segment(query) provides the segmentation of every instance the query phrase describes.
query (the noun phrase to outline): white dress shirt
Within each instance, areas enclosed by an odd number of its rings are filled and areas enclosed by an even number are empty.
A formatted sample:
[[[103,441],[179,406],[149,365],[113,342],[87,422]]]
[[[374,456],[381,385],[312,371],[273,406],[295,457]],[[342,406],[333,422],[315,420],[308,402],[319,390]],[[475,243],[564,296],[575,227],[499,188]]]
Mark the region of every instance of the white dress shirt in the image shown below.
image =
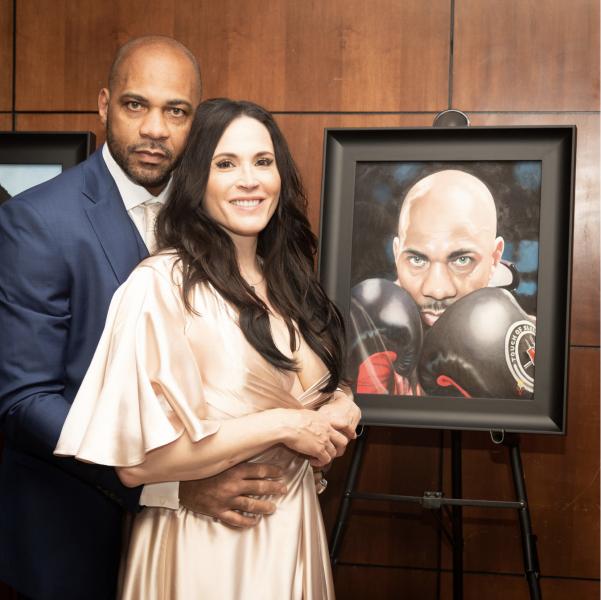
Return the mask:
[[[143,187],[133,182],[118,165],[108,149],[108,144],[103,144],[102,155],[108,169],[116,184],[127,211],[143,239],[146,240],[146,233],[148,228],[145,218],[144,203],[149,201],[158,202],[162,204],[166,201],[171,184],[171,179],[159,195],[154,196]],[[164,482],[166,483],[149,484],[144,486],[140,498],[140,505],[163,507],[174,509],[179,508],[179,482]]]

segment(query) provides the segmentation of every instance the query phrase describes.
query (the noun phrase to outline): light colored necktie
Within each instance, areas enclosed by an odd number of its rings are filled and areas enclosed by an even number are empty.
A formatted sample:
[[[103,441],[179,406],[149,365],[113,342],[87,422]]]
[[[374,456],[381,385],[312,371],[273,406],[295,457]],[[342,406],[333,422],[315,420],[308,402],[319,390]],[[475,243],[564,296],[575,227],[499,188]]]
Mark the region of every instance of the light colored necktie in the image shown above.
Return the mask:
[[[144,241],[150,253],[153,253],[156,247],[155,232],[155,225],[157,216],[162,205],[162,203],[151,200],[142,204],[144,211]]]

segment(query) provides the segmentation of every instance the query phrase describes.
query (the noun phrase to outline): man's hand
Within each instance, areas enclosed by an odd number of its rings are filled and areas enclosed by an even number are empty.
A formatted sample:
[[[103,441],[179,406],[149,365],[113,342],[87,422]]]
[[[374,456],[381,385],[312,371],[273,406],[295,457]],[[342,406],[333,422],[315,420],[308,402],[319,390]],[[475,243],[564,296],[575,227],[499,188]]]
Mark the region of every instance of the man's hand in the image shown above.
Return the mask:
[[[346,437],[348,441],[356,438],[356,429],[361,417],[361,411],[352,399],[352,395],[339,391],[334,392],[332,400],[318,409],[318,412],[325,414],[330,420],[332,426]],[[337,457],[343,456],[347,444],[343,446],[337,447]]]
[[[180,482],[179,489],[180,504],[191,511],[210,516],[228,525],[235,527],[251,527],[256,525],[262,515],[268,515],[274,512],[277,506],[272,502],[251,496],[280,495],[286,494],[286,485],[281,481],[282,473],[280,468],[269,464],[241,463],[215,476],[200,480]]]

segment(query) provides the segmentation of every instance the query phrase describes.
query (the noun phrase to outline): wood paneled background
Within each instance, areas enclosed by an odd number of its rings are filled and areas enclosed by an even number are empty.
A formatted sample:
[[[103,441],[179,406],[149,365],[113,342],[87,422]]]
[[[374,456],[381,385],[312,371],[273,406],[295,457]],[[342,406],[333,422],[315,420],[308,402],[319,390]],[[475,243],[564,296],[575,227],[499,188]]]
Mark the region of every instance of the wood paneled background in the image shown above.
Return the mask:
[[[0,130],[93,130],[101,143],[104,138],[96,113],[96,98],[116,48],[130,37],[150,33],[170,34],[188,45],[197,56],[203,69],[204,97],[225,96],[251,99],[274,111],[290,143],[309,190],[311,225],[318,231],[324,127],[430,125],[436,113],[452,106],[468,112],[474,125],[576,124],[578,128],[568,431],[567,437],[522,436],[522,452],[534,529],[537,534],[544,598],[590,600],[599,598],[599,2],[595,0],[311,0],[133,0],[129,2],[84,0],[0,0]],[[451,599],[450,550],[431,513],[409,505],[355,503],[335,578],[339,599]],[[449,495],[449,436],[436,431],[381,428],[372,430],[359,483],[360,490],[419,495],[442,484]],[[465,509],[465,599],[528,598],[522,567],[517,516],[507,511]],[[507,457],[482,433],[464,434],[464,496],[513,499]],[[326,525],[332,526],[349,460],[348,454],[329,472],[330,486],[323,502]],[[0,598],[11,598],[9,590],[0,590]]]

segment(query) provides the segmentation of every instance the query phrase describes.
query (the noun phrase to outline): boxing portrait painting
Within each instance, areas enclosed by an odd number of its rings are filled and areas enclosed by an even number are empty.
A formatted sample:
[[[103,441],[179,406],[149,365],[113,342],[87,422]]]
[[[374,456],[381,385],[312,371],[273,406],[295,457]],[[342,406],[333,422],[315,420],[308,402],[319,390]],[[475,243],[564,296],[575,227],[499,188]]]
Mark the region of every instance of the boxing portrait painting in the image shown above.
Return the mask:
[[[538,229],[540,206],[541,166],[539,161],[431,162],[360,163],[356,170],[351,266],[351,303],[349,329],[350,369],[356,392],[369,394],[422,395],[531,399],[534,390],[538,253]]]
[[[419,128],[408,129],[332,130],[326,134],[320,263],[320,275],[327,292],[334,296],[346,319],[348,344],[347,375],[368,424],[381,424],[557,432],[563,429],[565,413],[571,222],[573,195],[573,128],[469,128],[454,131]]]

